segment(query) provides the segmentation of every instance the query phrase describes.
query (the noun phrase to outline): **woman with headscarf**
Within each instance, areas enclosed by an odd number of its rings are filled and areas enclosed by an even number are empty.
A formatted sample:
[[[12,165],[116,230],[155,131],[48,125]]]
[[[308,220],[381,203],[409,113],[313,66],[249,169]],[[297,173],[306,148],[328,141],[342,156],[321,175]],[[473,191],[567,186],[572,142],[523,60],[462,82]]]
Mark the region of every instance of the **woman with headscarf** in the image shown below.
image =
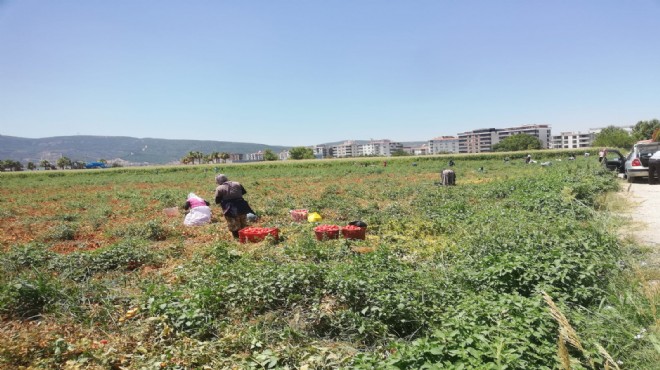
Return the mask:
[[[235,238],[239,237],[238,231],[247,226],[247,215],[254,212],[243,198],[246,191],[240,183],[235,181],[229,181],[226,175],[220,174],[216,176],[216,182],[218,185],[215,191],[215,203],[220,205],[227,223],[228,228]]]
[[[206,224],[211,221],[211,210],[209,206],[209,202],[205,200],[193,193],[189,193],[187,200],[183,208],[188,211],[184,219],[184,225],[189,226],[193,226]]]

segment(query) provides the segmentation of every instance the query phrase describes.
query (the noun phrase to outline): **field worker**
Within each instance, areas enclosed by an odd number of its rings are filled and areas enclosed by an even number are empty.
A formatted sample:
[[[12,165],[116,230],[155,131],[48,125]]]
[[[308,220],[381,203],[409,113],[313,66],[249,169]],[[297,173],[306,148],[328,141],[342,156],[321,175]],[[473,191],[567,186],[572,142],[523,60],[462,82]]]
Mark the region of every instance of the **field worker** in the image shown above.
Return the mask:
[[[528,154],[525,160],[525,163],[528,164],[531,162],[531,154]]]
[[[605,158],[606,153],[606,149],[604,148],[602,148],[599,152],[599,162],[602,163],[604,156]]]
[[[240,183],[235,181],[229,181],[226,175],[220,174],[216,176],[216,182],[218,185],[215,191],[215,203],[220,204],[229,230],[235,239],[239,237],[239,230],[247,226],[247,215],[254,212],[243,198],[246,191]]]
[[[190,211],[186,215],[184,219],[184,225],[189,226],[194,226],[206,224],[210,223],[211,219],[211,210],[209,206],[209,202],[203,199],[195,194],[191,192],[188,196],[183,208],[187,211]]]
[[[648,167],[648,178],[649,184],[657,184],[656,178],[660,178],[660,150],[658,150],[649,158]]]

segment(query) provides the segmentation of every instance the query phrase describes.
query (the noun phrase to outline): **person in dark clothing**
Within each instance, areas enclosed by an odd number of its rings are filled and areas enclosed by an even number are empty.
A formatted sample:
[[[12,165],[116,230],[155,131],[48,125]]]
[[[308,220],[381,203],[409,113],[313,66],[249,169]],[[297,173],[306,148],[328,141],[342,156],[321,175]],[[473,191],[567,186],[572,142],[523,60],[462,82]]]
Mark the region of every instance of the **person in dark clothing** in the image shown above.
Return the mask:
[[[660,150],[654,153],[649,159],[648,166],[648,180],[649,184],[656,184],[659,182],[655,179],[660,177]]]
[[[239,237],[239,231],[248,225],[247,215],[251,213],[255,213],[251,208],[248,203],[243,197],[246,192],[245,188],[238,182],[228,180],[227,176],[223,174],[216,175],[216,182],[218,185],[215,191],[215,203],[221,206],[229,230],[235,238]]]

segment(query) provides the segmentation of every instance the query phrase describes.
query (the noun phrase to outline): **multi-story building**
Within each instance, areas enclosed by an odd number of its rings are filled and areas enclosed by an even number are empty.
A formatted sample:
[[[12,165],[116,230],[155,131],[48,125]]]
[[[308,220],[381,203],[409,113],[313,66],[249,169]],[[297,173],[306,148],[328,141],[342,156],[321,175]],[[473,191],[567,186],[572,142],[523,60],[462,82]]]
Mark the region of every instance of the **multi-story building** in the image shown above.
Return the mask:
[[[291,157],[290,156],[289,150],[285,150],[281,152],[278,155],[279,160],[287,160]]]
[[[580,148],[591,147],[595,134],[591,132],[583,133],[585,132],[561,132],[560,135],[553,135],[551,141],[550,148],[559,149]]]
[[[358,144],[353,141],[346,141],[343,143],[332,147],[332,153],[333,157],[339,158],[348,157],[353,157],[358,155]]]
[[[428,141],[426,145],[428,149],[426,154],[454,153],[459,153],[459,138],[454,136],[441,136],[435,138]]]
[[[523,125],[525,126],[520,126],[502,129],[498,131],[498,142],[509,136],[520,134],[526,134],[538,138],[541,142],[543,148],[548,148],[551,141],[551,130],[549,125]]]
[[[230,156],[229,161],[232,162],[239,162],[244,160],[244,154],[240,153],[231,153]]]
[[[479,129],[458,134],[459,146],[459,153],[473,153],[490,152],[492,149],[492,145],[496,144],[499,140],[498,133],[499,129],[491,128],[484,129]]]
[[[552,136],[550,147],[555,149],[566,148],[580,148],[591,147],[597,134],[601,132],[604,128],[591,128],[586,132],[563,132],[559,135]],[[615,126],[632,134],[633,126]]]
[[[411,148],[410,153],[413,155],[426,155],[431,154],[429,146],[426,144],[423,145],[419,147],[415,147]]]
[[[391,156],[393,151],[394,152],[403,148],[402,144],[397,142],[393,142],[389,140],[386,139],[382,140],[373,140],[366,144],[358,145],[358,156],[362,155],[365,156]]]
[[[262,161],[264,160],[264,156],[262,151],[260,151],[253,153],[249,153],[245,155],[245,160],[250,161]]]
[[[332,157],[332,152],[333,152],[332,148],[328,148],[326,145],[320,144],[322,145],[317,145],[313,147],[312,148],[314,155],[317,159],[321,159],[325,158]]]
[[[500,129],[492,128],[480,129],[458,134],[459,140],[459,153],[470,153],[491,152],[493,146],[506,137],[518,134],[526,134],[538,138],[541,142],[543,148],[548,148],[551,141],[551,129],[549,125],[525,125]]]

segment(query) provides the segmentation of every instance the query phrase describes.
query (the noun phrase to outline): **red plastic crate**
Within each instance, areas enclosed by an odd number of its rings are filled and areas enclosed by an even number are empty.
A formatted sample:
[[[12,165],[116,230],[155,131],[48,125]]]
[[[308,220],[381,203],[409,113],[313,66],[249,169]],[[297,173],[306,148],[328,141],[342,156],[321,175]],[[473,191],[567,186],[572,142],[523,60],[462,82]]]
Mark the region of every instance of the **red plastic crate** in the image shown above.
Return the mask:
[[[306,209],[298,209],[296,210],[291,210],[290,213],[291,216],[294,221],[301,222],[307,221],[308,210]]]
[[[343,235],[345,239],[350,239],[365,240],[366,236],[366,227],[361,227],[350,225],[349,225],[342,228],[342,235]]]
[[[321,225],[314,228],[314,230],[317,240],[321,241],[331,239],[338,239],[340,230],[339,226],[335,225]]]
[[[279,240],[279,229],[275,228],[248,227],[247,227],[243,229],[239,230],[239,242],[243,243],[247,243],[249,242],[254,243],[263,241],[267,236],[271,235],[275,240]]]

